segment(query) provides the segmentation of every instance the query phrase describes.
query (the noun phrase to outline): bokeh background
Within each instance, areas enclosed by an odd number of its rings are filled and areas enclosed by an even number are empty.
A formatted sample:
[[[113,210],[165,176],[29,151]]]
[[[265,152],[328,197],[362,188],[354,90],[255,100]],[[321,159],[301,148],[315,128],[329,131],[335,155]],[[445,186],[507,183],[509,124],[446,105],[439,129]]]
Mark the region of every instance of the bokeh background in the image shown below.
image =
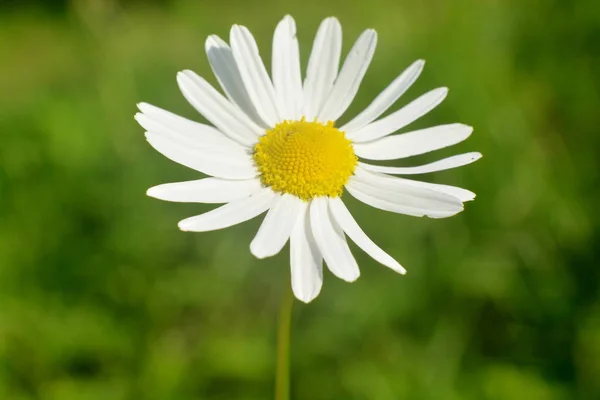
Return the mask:
[[[289,285],[288,250],[270,260],[256,261],[247,250],[260,219],[223,231],[202,234],[182,233],[176,227],[177,220],[209,210],[211,206],[160,202],[145,196],[146,188],[161,183],[199,178],[198,174],[164,158],[145,142],[143,131],[132,118],[138,101],[146,101],[202,121],[179,93],[175,80],[176,71],[190,67],[214,83],[204,52],[204,39],[214,32],[226,38],[230,24],[242,23],[253,31],[269,66],[272,30],[286,12],[296,16],[304,64],[320,19],[335,14],[343,24],[346,52],[361,31],[372,26],[380,33],[377,52],[359,93],[345,120],[363,107],[400,72],[418,57],[428,60],[421,78],[398,102],[398,107],[433,87],[450,86],[450,95],[439,108],[409,128],[460,121],[475,126],[473,137],[457,146],[394,165],[414,165],[460,152],[481,151],[485,157],[469,167],[422,176],[424,180],[463,186],[479,194],[463,213],[451,219],[431,220],[389,214],[347,199],[360,224],[371,237],[409,269],[405,278],[379,265],[354,247],[363,274],[355,284],[346,284],[327,273],[322,294],[309,306],[296,302],[292,330],[292,399],[435,399],[544,400],[600,398],[600,128],[600,4],[595,0],[266,1],[238,0],[121,1],[113,0],[23,1],[0,2],[0,399],[15,400],[113,400],[270,399],[272,395],[278,305]]]

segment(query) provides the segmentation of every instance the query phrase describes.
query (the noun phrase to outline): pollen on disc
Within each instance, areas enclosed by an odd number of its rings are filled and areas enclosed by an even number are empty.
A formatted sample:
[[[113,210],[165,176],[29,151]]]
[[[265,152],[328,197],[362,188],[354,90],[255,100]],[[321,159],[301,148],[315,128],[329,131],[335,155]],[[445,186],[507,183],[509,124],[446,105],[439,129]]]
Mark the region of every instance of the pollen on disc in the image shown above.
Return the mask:
[[[261,180],[264,185],[270,187],[275,191],[294,195],[304,200],[308,200],[320,196],[338,197],[342,194],[344,186],[356,168],[357,160],[352,145],[343,132],[334,127],[333,122],[325,123],[301,121],[285,121],[277,125],[260,138],[254,149],[253,157],[261,175]]]

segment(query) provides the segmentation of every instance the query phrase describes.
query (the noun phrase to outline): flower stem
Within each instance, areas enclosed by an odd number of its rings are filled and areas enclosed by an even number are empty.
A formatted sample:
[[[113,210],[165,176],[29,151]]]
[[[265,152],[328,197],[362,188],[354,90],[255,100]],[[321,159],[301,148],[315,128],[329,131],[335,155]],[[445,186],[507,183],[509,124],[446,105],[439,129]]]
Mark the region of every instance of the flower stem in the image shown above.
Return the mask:
[[[277,341],[277,355],[275,381],[275,400],[289,400],[290,386],[289,360],[290,346],[290,334],[291,320],[294,298],[291,290],[287,288],[281,303],[279,314]]]

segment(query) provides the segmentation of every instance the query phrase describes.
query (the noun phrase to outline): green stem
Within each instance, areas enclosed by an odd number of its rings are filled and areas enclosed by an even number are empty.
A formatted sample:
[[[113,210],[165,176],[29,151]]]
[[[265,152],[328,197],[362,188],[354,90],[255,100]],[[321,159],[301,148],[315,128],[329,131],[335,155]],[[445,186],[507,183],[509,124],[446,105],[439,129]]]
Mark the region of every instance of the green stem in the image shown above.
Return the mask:
[[[289,359],[291,319],[294,299],[292,292],[288,287],[281,303],[279,314],[277,341],[277,356],[275,380],[275,400],[289,400],[290,386]]]

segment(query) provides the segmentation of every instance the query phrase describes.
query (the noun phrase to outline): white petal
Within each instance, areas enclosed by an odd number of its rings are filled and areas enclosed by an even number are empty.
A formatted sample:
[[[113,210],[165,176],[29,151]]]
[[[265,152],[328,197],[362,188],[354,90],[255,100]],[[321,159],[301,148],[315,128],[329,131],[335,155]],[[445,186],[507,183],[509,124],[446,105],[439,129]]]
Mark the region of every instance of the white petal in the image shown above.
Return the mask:
[[[272,127],[280,120],[280,115],[277,104],[277,100],[273,86],[260,56],[257,45],[253,37],[246,27],[237,25],[233,25],[230,32],[230,42],[232,51],[247,91],[258,113],[267,124]]]
[[[175,115],[168,116],[169,112],[156,108],[155,112],[151,112],[137,113],[134,117],[138,123],[148,131],[156,132],[164,135],[173,137],[173,139],[183,143],[188,143],[194,146],[209,146],[214,145],[223,146],[240,147],[240,144],[230,139],[222,133],[213,127],[195,122]],[[148,110],[153,106],[140,104],[139,107]],[[162,116],[160,112],[165,113]]]
[[[216,178],[207,178],[198,180],[164,184],[153,187],[147,190],[147,195],[159,199],[168,201],[179,202],[212,203],[225,203],[245,198],[250,196],[261,189],[261,184],[259,179],[236,180],[231,180]]]
[[[178,73],[177,78],[180,89],[186,98],[201,114],[226,135],[237,142],[247,146],[252,146],[257,142],[257,138],[264,133],[264,130],[257,125],[243,112],[219,93],[207,82],[192,71],[187,70]]]
[[[297,120],[301,118],[303,95],[298,41],[296,35],[296,27],[294,19],[287,14],[278,25],[275,31],[273,41],[272,68],[273,83],[281,111],[281,115],[282,119]]]
[[[377,39],[377,35],[374,30],[370,29],[363,32],[357,40],[346,58],[333,87],[325,103],[318,116],[319,121],[335,121],[344,113],[354,98],[371,61],[376,47]]]
[[[418,217],[425,216],[433,218],[444,218],[454,215],[463,210],[462,202],[454,196],[435,190],[410,184],[398,178],[383,176],[357,168],[355,176],[351,177],[346,187],[349,193],[360,201],[379,209]]]
[[[386,160],[404,158],[426,153],[459,143],[469,137],[474,128],[461,124],[448,124],[386,137],[371,142],[354,144],[355,153],[360,157],[372,160]]]
[[[310,207],[310,218],[312,230],[315,240],[320,251],[323,256],[328,267],[333,274],[341,279],[350,282],[354,281],[359,277],[360,273],[357,263],[351,253],[342,230],[331,218],[327,203],[327,197],[317,197],[312,200]]]
[[[374,172],[378,172],[390,174],[405,175],[421,174],[457,168],[471,163],[476,161],[482,157],[481,153],[474,152],[453,156],[424,165],[413,167],[393,167],[373,165],[359,162],[359,165],[366,170]]]
[[[290,238],[290,258],[292,289],[295,296],[300,300],[307,303],[313,300],[321,291],[323,280],[322,264],[323,258],[316,243],[311,230],[309,209],[306,207],[298,216],[297,221]]]
[[[183,231],[188,231],[201,232],[221,229],[241,223],[251,219],[266,211],[272,204],[276,198],[276,193],[269,189],[264,189],[249,197],[229,203],[203,214],[185,219],[179,222],[178,226]]]
[[[230,48],[226,42],[216,35],[210,35],[205,42],[205,48],[212,70],[220,84],[223,90],[231,102],[235,104],[251,118],[255,123],[263,128],[269,127],[258,114],[251,100],[245,87],[239,70]]]
[[[314,41],[307,68],[306,77],[304,84],[304,107],[303,114],[307,120],[313,120],[319,113],[325,100],[332,88],[338,72],[341,51],[342,37],[341,25],[336,18],[332,17],[326,19],[321,23]]]
[[[227,179],[244,179],[253,178],[257,175],[257,171],[253,163],[252,158],[242,147],[218,146],[213,146],[195,147],[190,145],[176,140],[169,136],[154,132],[146,132],[146,137],[148,141],[155,149],[168,158],[178,163],[206,174]]]
[[[462,202],[470,201],[474,200],[476,196],[475,193],[463,188],[447,185],[411,180],[403,178],[399,178],[388,176],[381,174],[386,178],[394,181],[395,182],[402,182],[403,185],[409,185],[415,187],[424,188],[430,190],[434,190],[454,197],[458,199]]]
[[[363,231],[354,219],[340,198],[331,198],[329,201],[330,210],[335,220],[346,234],[364,251],[375,260],[401,274],[405,274],[406,270],[395,260],[374,243]]]
[[[348,133],[359,130],[376,119],[391,107],[401,95],[405,93],[416,80],[422,71],[424,64],[424,60],[417,60],[397,77],[393,82],[376,97],[370,105],[349,122],[340,128],[340,130]]]
[[[275,255],[280,252],[287,241],[297,220],[299,213],[303,213],[306,207],[306,203],[300,199],[290,194],[284,194],[279,196],[265,217],[256,235],[250,245],[251,254],[260,259]]]
[[[367,182],[374,182],[378,185],[385,187],[394,189],[399,188],[403,190],[407,186],[440,192],[453,197],[463,202],[472,200],[475,198],[475,194],[468,190],[458,187],[419,181],[395,177],[377,172],[372,172],[359,167],[355,172],[355,176],[360,180]]]
[[[399,110],[381,119],[370,124],[359,130],[350,132],[347,137],[354,142],[368,142],[388,135],[408,125],[428,112],[441,103],[448,93],[448,89],[444,87],[436,89],[426,93]]]

